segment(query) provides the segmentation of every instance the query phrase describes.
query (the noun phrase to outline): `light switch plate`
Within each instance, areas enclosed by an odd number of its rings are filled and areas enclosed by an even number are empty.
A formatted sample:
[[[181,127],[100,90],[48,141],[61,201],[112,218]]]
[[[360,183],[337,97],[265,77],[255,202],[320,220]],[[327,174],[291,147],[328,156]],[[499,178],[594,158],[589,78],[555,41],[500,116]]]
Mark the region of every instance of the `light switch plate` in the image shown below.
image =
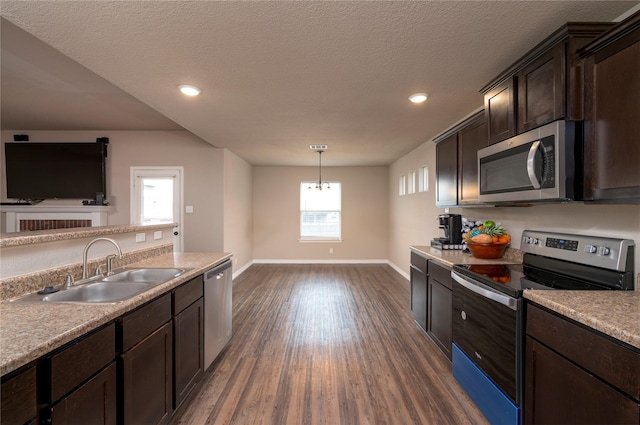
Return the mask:
[[[186,206],[185,211],[187,213],[193,213],[193,206]]]
[[[145,242],[146,238],[146,234],[144,233],[137,233],[135,238],[136,242]]]
[[[162,231],[155,231],[153,237],[154,235],[154,240],[162,239],[163,236]]]

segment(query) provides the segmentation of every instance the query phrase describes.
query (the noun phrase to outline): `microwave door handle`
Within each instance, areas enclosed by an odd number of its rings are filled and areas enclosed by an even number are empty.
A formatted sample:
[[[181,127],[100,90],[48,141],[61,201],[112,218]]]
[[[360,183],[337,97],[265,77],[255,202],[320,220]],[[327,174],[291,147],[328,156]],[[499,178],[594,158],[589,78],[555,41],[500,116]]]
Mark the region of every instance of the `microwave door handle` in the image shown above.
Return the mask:
[[[480,286],[481,283],[466,277],[464,278],[452,271],[451,276],[454,280],[467,289],[479,295],[497,302],[513,310],[517,310],[517,300],[485,288]]]
[[[535,155],[540,145],[540,141],[535,141],[531,146],[528,153],[526,167],[527,165],[527,173],[531,183],[534,189],[540,189],[541,185],[536,175],[535,170]]]

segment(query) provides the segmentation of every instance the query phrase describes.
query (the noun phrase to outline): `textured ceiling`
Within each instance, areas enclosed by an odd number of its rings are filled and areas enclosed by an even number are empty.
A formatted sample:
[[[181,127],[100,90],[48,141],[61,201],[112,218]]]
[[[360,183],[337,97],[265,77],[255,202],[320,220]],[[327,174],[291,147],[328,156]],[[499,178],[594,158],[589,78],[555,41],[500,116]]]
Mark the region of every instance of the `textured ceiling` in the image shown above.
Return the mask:
[[[2,128],[32,130],[186,129],[215,146],[228,148],[254,165],[315,165],[318,157],[309,151],[308,144],[329,144],[323,165],[387,165],[482,106],[481,87],[566,21],[612,21],[639,3],[635,1],[262,1],[1,1],[2,28]],[[203,90],[198,98],[186,98],[177,91],[178,84],[195,84]],[[428,92],[429,98],[424,105],[412,105],[406,98],[414,92]]]

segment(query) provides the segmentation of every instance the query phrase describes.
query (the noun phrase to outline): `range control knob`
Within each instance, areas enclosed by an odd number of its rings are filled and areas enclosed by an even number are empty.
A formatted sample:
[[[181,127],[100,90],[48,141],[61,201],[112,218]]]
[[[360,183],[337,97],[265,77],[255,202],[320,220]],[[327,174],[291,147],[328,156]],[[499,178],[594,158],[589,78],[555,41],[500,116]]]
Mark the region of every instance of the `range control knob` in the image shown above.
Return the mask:
[[[586,245],[584,250],[588,253],[596,253],[597,249],[597,246],[591,245]]]
[[[598,250],[598,255],[606,256],[610,254],[610,248],[606,247],[599,247]]]

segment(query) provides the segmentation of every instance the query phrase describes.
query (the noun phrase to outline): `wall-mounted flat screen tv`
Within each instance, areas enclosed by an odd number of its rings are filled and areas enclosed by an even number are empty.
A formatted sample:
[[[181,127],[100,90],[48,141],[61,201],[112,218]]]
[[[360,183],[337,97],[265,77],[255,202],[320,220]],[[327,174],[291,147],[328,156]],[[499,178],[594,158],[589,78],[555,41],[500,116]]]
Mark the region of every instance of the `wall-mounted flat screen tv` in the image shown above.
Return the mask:
[[[92,143],[45,143],[19,142],[17,143],[5,143],[7,198],[31,200],[56,199],[95,199],[97,193],[101,192],[106,199],[106,144],[100,142]]]

